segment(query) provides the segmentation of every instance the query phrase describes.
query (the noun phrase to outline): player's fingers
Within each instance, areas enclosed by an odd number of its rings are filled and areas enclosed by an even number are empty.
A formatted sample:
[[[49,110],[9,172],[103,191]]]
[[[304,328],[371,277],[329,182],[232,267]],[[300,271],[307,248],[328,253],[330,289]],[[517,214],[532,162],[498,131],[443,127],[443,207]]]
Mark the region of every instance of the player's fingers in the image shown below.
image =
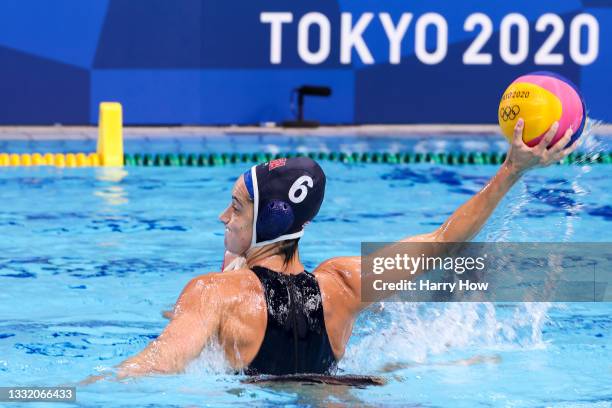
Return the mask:
[[[550,149],[551,153],[555,154],[562,151],[568,144],[571,139],[572,134],[573,136],[573,131],[571,127],[570,127],[565,132],[563,137],[556,142],[554,146]]]
[[[552,157],[554,161],[561,161],[566,157],[575,151],[580,145],[582,141],[582,139],[578,139],[570,146],[564,149],[555,152]]]
[[[536,147],[536,149],[540,151],[544,151],[550,143],[552,140],[558,129],[559,125],[559,124],[556,120],[545,134]]]
[[[570,146],[562,151],[562,156],[564,157],[572,153],[579,148],[582,143],[582,138],[579,138]]]
[[[524,147],[526,146],[523,140],[524,119],[520,118],[519,118],[516,123],[514,128],[513,137],[513,144],[517,147]]]

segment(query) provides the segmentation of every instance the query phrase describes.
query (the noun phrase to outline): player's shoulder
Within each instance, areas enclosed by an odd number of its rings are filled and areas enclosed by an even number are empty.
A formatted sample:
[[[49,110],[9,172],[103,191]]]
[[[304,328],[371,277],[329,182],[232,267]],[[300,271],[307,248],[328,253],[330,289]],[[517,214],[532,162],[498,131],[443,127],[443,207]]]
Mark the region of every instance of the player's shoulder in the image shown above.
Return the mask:
[[[346,274],[351,275],[355,272],[359,273],[361,268],[361,256],[342,256],[328,259],[321,263],[317,267],[314,271],[316,273],[325,272],[329,272]]]
[[[198,276],[194,279],[202,284],[217,287],[217,288],[228,287],[243,286],[251,282],[257,282],[257,279],[254,273],[248,268],[242,268],[234,270],[221,272],[213,272]]]
[[[348,256],[344,257],[339,257],[331,258],[321,263],[313,272],[319,282],[326,282],[333,283],[347,289],[355,293],[359,293],[361,288],[361,258],[358,256]]]
[[[191,279],[184,288],[183,294],[186,298],[195,300],[199,298],[201,300],[213,301],[219,304],[230,302],[234,299],[243,296],[248,292],[257,288],[258,281],[255,275],[248,269],[239,269],[237,270],[222,272],[212,272],[197,276]]]

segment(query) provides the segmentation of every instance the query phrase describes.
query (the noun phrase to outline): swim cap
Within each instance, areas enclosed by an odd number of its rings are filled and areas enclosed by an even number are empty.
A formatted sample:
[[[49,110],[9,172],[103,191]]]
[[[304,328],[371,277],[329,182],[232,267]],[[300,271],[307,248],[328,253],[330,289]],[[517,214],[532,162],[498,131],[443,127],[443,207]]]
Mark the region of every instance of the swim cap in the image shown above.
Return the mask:
[[[254,166],[244,173],[244,181],[250,196],[254,203],[254,211],[253,232],[251,246],[256,247],[271,243],[298,238],[302,236],[305,225],[313,219],[318,212],[323,201],[326,179],[324,172],[316,162],[305,156],[295,158],[281,158]]]

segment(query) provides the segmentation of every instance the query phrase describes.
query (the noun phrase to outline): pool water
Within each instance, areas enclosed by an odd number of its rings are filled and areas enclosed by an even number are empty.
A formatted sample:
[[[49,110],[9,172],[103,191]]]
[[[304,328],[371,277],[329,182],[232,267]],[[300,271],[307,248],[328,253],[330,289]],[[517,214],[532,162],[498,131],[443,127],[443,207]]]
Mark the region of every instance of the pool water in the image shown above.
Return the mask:
[[[171,308],[184,285],[196,275],[219,270],[223,252],[223,228],[217,217],[228,203],[233,180],[246,169],[244,164],[207,168],[142,168],[108,169],[0,168],[0,288],[0,386],[46,386],[77,383],[88,375],[106,371],[137,352],[158,335],[166,323],[160,312]],[[149,377],[121,382],[105,381],[77,389],[77,404],[83,406],[234,406],[238,404],[312,406],[513,406],[610,407],[612,403],[612,303],[455,303],[441,304],[387,303],[375,305],[359,318],[344,358],[339,367],[340,373],[380,375],[388,381],[386,386],[361,389],[328,386],[246,385],[232,374],[213,344],[181,375]],[[359,254],[360,241],[389,241],[433,230],[492,176],[497,166],[446,166],[434,165],[346,164],[321,162],[328,178],[325,202],[301,242],[301,257],[309,271],[328,257]],[[556,166],[528,173],[505,198],[475,241],[612,242],[612,215],[609,165]],[[499,149],[498,140],[486,143],[476,138],[398,141],[393,139],[327,138],[315,141],[295,140],[293,145],[278,143],[267,147],[268,151],[307,148],[337,150],[347,145],[376,150],[411,149],[444,145],[448,151]],[[171,151],[172,142],[131,141],[127,152]],[[261,138],[240,136],[239,151],[260,152]],[[206,140],[220,152],[235,151],[228,139]],[[24,149],[24,142],[4,142],[1,151]],[[62,143],[63,151],[78,150],[78,142]],[[589,149],[602,148],[602,140],[588,144]]]

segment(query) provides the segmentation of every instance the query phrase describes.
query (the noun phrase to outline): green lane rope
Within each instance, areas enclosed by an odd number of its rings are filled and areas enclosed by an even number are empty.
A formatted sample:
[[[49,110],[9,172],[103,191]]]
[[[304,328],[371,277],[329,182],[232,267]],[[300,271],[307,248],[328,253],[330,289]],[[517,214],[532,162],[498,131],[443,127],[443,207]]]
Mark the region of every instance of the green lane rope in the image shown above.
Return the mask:
[[[504,162],[506,153],[491,152],[443,153],[382,153],[376,152],[356,153],[334,152],[314,152],[300,153],[280,153],[276,154],[266,153],[242,153],[158,154],[124,154],[124,162],[126,166],[158,166],[175,167],[179,166],[200,167],[219,166],[236,163],[260,163],[283,157],[301,157],[306,156],[315,160],[348,163],[380,163],[397,164],[404,163],[415,164],[424,163],[450,165],[498,165]],[[596,153],[598,154],[572,153],[563,160],[561,164],[612,164],[612,152]]]

